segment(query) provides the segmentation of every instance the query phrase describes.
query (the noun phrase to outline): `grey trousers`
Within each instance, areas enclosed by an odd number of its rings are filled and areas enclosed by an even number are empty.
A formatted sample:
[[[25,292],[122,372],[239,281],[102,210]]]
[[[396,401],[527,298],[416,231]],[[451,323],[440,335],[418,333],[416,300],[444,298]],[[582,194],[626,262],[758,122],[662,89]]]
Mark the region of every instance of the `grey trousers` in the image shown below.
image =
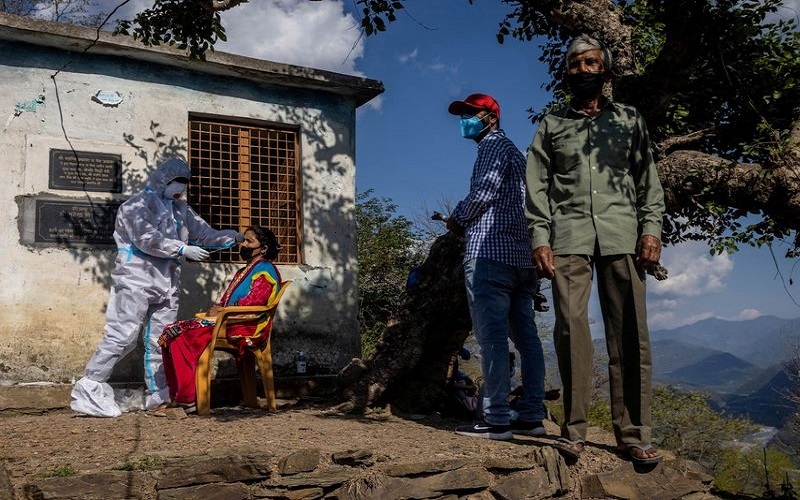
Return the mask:
[[[606,344],[609,357],[608,371],[609,375],[612,422],[617,444],[651,444],[652,369],[650,345],[646,314],[644,274],[636,269],[631,255],[592,256],[582,255],[554,256],[555,276],[552,283],[555,315],[554,340],[563,387],[564,421],[561,434],[567,439],[585,441],[588,426],[587,418],[593,392],[593,350],[589,324],[588,305],[594,269],[596,268],[599,298],[605,329]]]

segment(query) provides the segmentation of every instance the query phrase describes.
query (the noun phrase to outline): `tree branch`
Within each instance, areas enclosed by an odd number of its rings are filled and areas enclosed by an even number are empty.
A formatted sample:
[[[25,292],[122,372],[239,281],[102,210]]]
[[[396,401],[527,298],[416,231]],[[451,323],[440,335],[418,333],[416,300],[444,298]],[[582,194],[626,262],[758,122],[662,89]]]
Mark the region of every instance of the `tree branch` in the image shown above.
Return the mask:
[[[710,128],[679,136],[669,137],[655,145],[660,157],[665,157],[678,148],[684,148],[693,144],[695,144],[704,139],[714,137],[718,135],[718,130],[715,128]]]
[[[658,162],[659,176],[664,187],[668,212],[688,205],[709,201],[748,211],[761,211],[788,227],[796,228],[800,227],[800,177],[797,173],[797,166],[790,162],[768,168],[758,163],[748,163],[738,164],[729,160],[696,151],[679,150],[674,152]]]

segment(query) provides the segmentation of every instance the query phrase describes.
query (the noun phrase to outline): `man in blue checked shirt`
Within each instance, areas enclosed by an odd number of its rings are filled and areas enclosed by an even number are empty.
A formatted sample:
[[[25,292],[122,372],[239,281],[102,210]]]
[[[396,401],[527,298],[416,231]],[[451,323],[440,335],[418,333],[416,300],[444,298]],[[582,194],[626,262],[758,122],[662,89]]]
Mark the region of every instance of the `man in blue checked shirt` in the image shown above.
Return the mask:
[[[456,428],[457,434],[497,440],[510,440],[514,433],[535,436],[546,434],[541,420],[547,415],[544,404],[544,363],[542,347],[534,321],[534,295],[537,290],[537,277],[531,258],[531,244],[525,216],[525,179],[526,159],[500,128],[500,107],[495,99],[485,94],[472,94],[462,101],[454,101],[448,108],[449,113],[459,116],[462,136],[477,142],[477,158],[474,165],[468,195],[456,205],[446,224],[450,231],[467,235],[464,265],[466,287],[473,328],[481,350],[483,409],[484,420]],[[519,419],[510,421],[509,337],[513,340],[521,360],[521,375],[524,394],[518,403]]]

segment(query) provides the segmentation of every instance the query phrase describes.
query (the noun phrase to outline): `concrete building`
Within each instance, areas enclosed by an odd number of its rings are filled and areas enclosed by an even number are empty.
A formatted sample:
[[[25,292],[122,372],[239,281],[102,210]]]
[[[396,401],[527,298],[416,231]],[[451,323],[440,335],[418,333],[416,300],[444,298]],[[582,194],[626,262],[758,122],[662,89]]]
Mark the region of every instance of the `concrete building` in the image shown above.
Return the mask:
[[[273,228],[284,247],[278,262],[283,278],[295,281],[284,297],[273,333],[273,353],[277,377],[293,373],[295,354],[305,351],[309,375],[334,374],[359,352],[355,226],[355,110],[384,91],[379,81],[221,53],[209,54],[206,62],[188,59],[182,51],[168,47],[145,47],[131,38],[85,28],[0,14],[0,155],[4,182],[0,183],[0,284],[0,381],[23,382],[43,381],[68,382],[78,377],[101,338],[115,248],[111,236],[115,206],[143,187],[148,173],[164,156],[179,155],[187,159],[194,172],[188,202],[216,228],[239,229],[254,223]],[[185,318],[212,304],[239,263],[234,253],[216,253],[208,263],[184,263],[180,318]],[[119,365],[112,381],[142,381],[140,350]]]

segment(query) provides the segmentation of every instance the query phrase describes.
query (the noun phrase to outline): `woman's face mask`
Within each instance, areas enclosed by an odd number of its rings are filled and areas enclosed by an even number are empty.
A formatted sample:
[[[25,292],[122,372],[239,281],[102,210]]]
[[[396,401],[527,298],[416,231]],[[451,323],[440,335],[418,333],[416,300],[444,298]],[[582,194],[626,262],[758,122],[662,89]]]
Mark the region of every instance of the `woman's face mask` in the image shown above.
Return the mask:
[[[251,259],[256,251],[261,251],[261,248],[254,248],[250,247],[240,246],[239,250],[239,254],[242,260],[247,261]]]
[[[484,126],[482,119],[477,116],[470,116],[462,115],[460,122],[460,127],[462,136],[467,139],[474,139],[488,126]]]

